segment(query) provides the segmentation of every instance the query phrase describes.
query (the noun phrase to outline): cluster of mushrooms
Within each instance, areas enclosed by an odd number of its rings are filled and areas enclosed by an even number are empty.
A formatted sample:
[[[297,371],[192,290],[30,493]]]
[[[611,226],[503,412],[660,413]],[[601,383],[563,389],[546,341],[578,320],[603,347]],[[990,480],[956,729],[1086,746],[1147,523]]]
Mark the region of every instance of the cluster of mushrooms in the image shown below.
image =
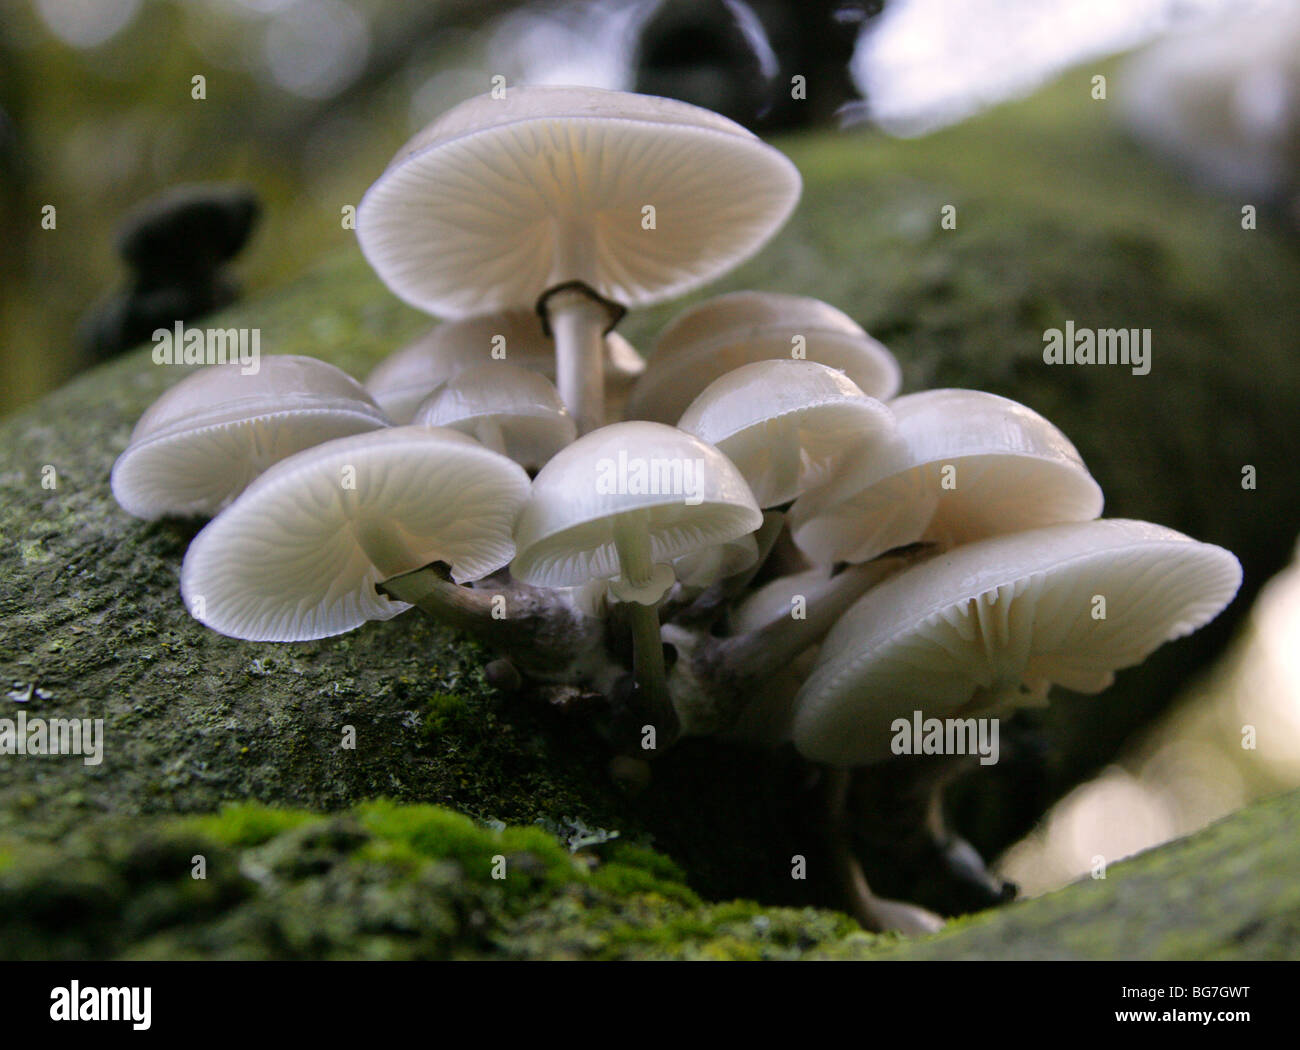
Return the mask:
[[[1241,570],[1233,554],[1150,523],[1099,519],[1103,495],[1067,437],[1025,405],[974,390],[936,390],[899,397],[900,369],[891,354],[838,309],[811,298],[760,292],[726,294],[689,308],[663,331],[648,363],[612,329],[625,310],[668,299],[721,274],[758,250],[792,212],[802,184],[788,158],[726,118],[673,100],[582,88],[519,88],[459,104],[407,143],[360,204],[357,236],[366,258],[396,295],[446,321],[378,366],[363,386],[333,366],[305,356],[268,356],[254,375],[232,364],[201,369],[174,386],[141,418],[111,477],[117,501],[134,516],[215,515],[187,549],[180,586],[190,614],[226,636],[267,642],[326,638],[416,607],[482,641],[540,695],[602,695],[615,766],[626,774],[685,736],[722,735],[771,747],[789,744],[823,772],[838,872],[855,916],[869,929],[931,930],[940,920],[920,907],[872,896],[848,842],[850,785],[858,771],[892,761],[892,723],[901,716],[995,717],[1044,700],[1050,684],[1094,693],[1161,644],[1209,622],[1236,594]]]

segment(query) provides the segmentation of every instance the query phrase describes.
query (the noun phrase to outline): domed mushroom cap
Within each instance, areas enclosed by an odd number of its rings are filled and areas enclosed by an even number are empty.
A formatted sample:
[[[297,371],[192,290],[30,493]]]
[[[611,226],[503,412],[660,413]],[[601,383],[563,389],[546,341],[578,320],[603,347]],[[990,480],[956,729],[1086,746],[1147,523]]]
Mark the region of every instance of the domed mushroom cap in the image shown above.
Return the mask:
[[[556,373],[555,347],[543,330],[541,320],[533,309],[500,311],[441,323],[411,343],[389,355],[370,372],[364,385],[393,423],[410,423],[418,406],[444,381],[466,368],[488,364],[507,363],[526,367],[554,380]],[[628,386],[644,370],[644,361],[632,345],[615,331],[605,335],[609,385],[617,389]]]
[[[674,422],[705,387],[725,373],[750,363],[771,359],[800,360],[794,354],[843,372],[866,395],[883,400],[893,397],[900,387],[901,374],[895,357],[842,311],[814,298],[766,292],[741,291],[712,298],[683,312],[666,327],[658,339],[644,375],[630,393],[627,418]]]
[[[864,394],[845,374],[809,360],[766,360],[739,367],[709,384],[686,410],[677,426],[726,453],[745,477],[760,507],[770,507],[791,501],[829,473],[844,454],[861,445],[883,443],[895,435],[894,417],[884,404]]]
[[[192,616],[223,634],[255,641],[290,641],[320,638],[352,630],[368,620],[386,620],[410,607],[377,592],[375,584],[439,560],[448,563],[457,582],[481,578],[506,564],[514,552],[510,530],[528,492],[528,477],[518,465],[454,430],[419,427],[398,427],[336,440],[302,452],[269,469],[192,541],[183,563],[181,590]]]
[[[924,538],[948,547],[997,534],[1058,522],[1091,520],[1101,513],[1104,497],[1073,445],[1053,424],[1022,404],[980,391],[945,389],[904,396],[890,403],[902,444],[883,448],[869,447],[850,454],[830,481],[800,498],[790,510],[790,526],[797,546],[817,562],[864,561],[892,547]]]
[[[1162,643],[1188,634],[1216,617],[1234,596],[1241,581],[1241,568],[1232,553],[1149,523],[1120,519],[1055,525],[979,541],[938,556],[884,581],[861,597],[826,636],[816,667],[799,694],[794,724],[795,745],[808,758],[843,766],[872,763],[889,757],[893,721],[921,711],[925,717],[967,717],[1004,712],[1020,704],[1042,702],[1050,683],[1092,694],[1111,684],[1115,671],[1138,664]]]
[[[604,297],[629,307],[671,298],[720,274],[754,253],[785,221],[797,200],[801,180],[792,162],[744,128],[707,110],[669,99],[582,87],[521,87],[506,90],[504,99],[483,95],[454,107],[408,142],[366,194],[358,210],[358,237],[363,253],[388,286],[407,302],[438,315],[459,316],[489,308],[532,305],[549,286],[581,279]],[[646,205],[655,208],[653,229],[643,228]]]
[[[186,377],[161,396],[138,420],[126,449],[114,464],[111,480],[114,495],[121,507],[139,518],[154,519],[167,515],[212,515],[240,493],[253,478],[278,461],[322,442],[387,426],[388,421],[376,403],[356,381],[334,366],[306,356],[272,355],[260,359],[258,372],[246,374],[238,363],[205,367]]]
[[[576,586],[593,580],[617,578],[621,573],[615,530],[620,521],[633,520],[648,531],[650,557],[659,566],[692,552],[728,541],[758,529],[763,518],[740,472],[722,453],[692,436],[658,423],[616,423],[589,433],[558,453],[538,474],[514,533],[518,551],[510,570],[519,579],[537,586]]]
[[[416,411],[414,423],[428,426],[446,426],[476,438],[487,447],[504,454],[527,469],[539,467],[576,438],[576,427],[554,387],[544,376],[515,365],[497,362],[462,370],[442,384]]]

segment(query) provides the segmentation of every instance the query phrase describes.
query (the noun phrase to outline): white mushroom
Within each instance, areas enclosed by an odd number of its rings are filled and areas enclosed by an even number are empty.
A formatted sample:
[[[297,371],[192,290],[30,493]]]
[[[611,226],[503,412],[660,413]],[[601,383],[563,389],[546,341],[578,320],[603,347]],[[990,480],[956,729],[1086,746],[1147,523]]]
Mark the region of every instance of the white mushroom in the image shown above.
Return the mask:
[[[261,358],[258,371],[245,374],[240,363],[211,366],[189,375],[163,394],[138,420],[127,447],[114,464],[111,479],[113,494],[123,508],[139,518],[154,519],[167,515],[211,515],[236,497],[257,475],[278,461],[321,442],[387,426],[388,422],[377,405],[355,380],[334,366],[306,356],[274,355]]]
[[[603,421],[602,334],[627,308],[665,300],[704,283],[749,257],[785,222],[798,196],[801,181],[792,162],[750,132],[717,114],[674,100],[581,87],[523,87],[474,98],[448,111],[408,142],[366,194],[359,208],[357,232],[362,251],[383,280],[403,299],[435,314],[453,316],[538,303],[556,338],[559,391],[584,433]]]
[[[1164,642],[1183,636],[1212,620],[1236,594],[1242,569],[1232,553],[1156,525],[1125,519],[1054,525],[979,541],[937,556],[884,581],[861,597],[825,637],[817,665],[797,698],[793,734],[797,748],[808,758],[840,766],[862,765],[889,759],[895,719],[911,720],[918,710],[928,717],[999,715],[1021,704],[1043,702],[1050,683],[1090,694],[1109,686],[1116,670],[1136,665]]]
[[[900,387],[900,369],[892,354],[844,313],[819,299],[769,292],[741,291],[708,299],[677,316],[659,336],[645,372],[632,389],[625,415],[629,418],[674,423],[706,385],[740,366],[763,360],[808,360],[842,371],[866,395],[883,400],[893,397]]]
[[[576,428],[553,385],[544,377],[519,366],[498,362],[464,369],[446,381],[417,409],[413,423],[429,426],[446,426],[470,435],[487,447],[508,457],[528,469],[536,470],[576,437]]]
[[[764,520],[742,476],[722,453],[690,435],[658,423],[622,423],[595,430],[561,451],[538,473],[514,534],[518,552],[511,566],[512,575],[534,586],[569,587],[609,579],[613,596],[625,603],[633,635],[636,678],[662,734],[672,737],[676,722],[665,687],[662,646],[655,606],[675,580],[670,562],[692,552],[722,544],[758,529]]]
[[[895,435],[894,417],[884,404],[864,394],[844,373],[807,360],[766,360],[739,367],[709,384],[684,412],[677,427],[718,448],[734,462],[748,482],[761,508],[790,502],[819,480],[826,480],[846,453],[863,445],[881,445]]]
[[[381,361],[366,378],[365,386],[393,423],[410,423],[417,407],[443,382],[464,368],[495,363],[508,363],[525,367],[554,380],[556,372],[554,343],[545,333],[541,318],[534,309],[512,309],[443,322]],[[638,352],[617,331],[606,334],[607,392],[617,399],[623,395],[646,365]]]
[[[528,491],[528,477],[518,465],[456,431],[413,426],[388,429],[332,441],[290,457],[269,470],[194,538],[183,563],[181,590],[191,614],[220,633],[257,641],[289,641],[319,638],[346,632],[369,620],[386,620],[411,607],[376,591],[377,584],[435,562],[447,562],[456,582],[478,579],[506,565],[515,551],[510,532]]]
[[[831,481],[796,500],[788,515],[796,545],[818,564],[865,561],[888,549],[922,539],[945,546],[1056,522],[1091,520],[1100,514],[1104,498],[1073,445],[1055,426],[1025,406],[995,395],[969,390],[935,390],[901,397],[890,403],[901,443],[868,446],[848,455]]]

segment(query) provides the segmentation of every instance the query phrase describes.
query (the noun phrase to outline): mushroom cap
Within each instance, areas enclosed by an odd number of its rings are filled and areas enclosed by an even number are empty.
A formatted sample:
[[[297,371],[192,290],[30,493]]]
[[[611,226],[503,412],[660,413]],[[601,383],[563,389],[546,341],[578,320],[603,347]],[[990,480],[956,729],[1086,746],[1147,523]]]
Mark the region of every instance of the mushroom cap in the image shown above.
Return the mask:
[[[666,422],[676,421],[696,396],[713,381],[729,371],[757,361],[776,359],[792,360],[796,337],[803,337],[805,359],[842,371],[864,394],[884,401],[894,396],[902,384],[898,362],[889,351],[840,310],[815,298],[768,292],[740,291],[711,298],[681,313],[660,333],[646,370],[629,397],[627,417]]]
[[[376,403],[355,380],[331,364],[301,355],[271,355],[260,358],[258,372],[245,374],[240,363],[209,366],[187,376],[157,399],[137,422],[127,447],[114,464],[110,483],[119,505],[135,516],[151,520],[167,515],[213,514],[232,500],[263,470],[297,452],[329,440],[388,426],[388,421]]]
[[[478,438],[482,426],[494,428],[501,436],[506,456],[527,468],[539,467],[576,438],[576,427],[553,384],[542,375],[519,366],[498,361],[461,370],[442,384],[417,409],[413,422],[419,425],[448,427]]]
[[[800,498],[790,510],[790,527],[797,546],[817,562],[864,561],[892,547],[924,538],[948,547],[993,535],[1059,522],[1092,520],[1101,513],[1104,496],[1073,445],[1055,426],[1034,411],[1014,401],[981,391],[942,389],[904,396],[890,403],[902,444],[885,448],[869,447],[849,454],[831,481]],[[944,487],[950,475],[955,487]]]
[[[510,570],[519,580],[538,586],[577,586],[595,579],[612,579],[620,575],[620,561],[613,534],[617,520],[630,518],[644,522],[649,533],[652,562],[663,565],[694,551],[721,544],[758,529],[763,518],[740,472],[722,453],[689,434],[661,424],[634,422],[614,424],[592,431],[558,453],[537,475],[514,534],[518,551]]]
[[[509,310],[493,312],[442,323],[382,360],[366,378],[365,387],[394,422],[407,423],[411,421],[418,406],[443,382],[465,368],[493,363],[506,362],[536,369],[554,377],[554,344],[545,336],[539,316],[532,310]],[[494,346],[504,346],[504,359],[493,357]]]
[[[464,368],[487,364],[509,363],[530,368],[553,380],[556,373],[554,342],[545,335],[540,318],[533,309],[519,309],[494,312],[442,323],[381,361],[369,374],[364,385],[391,421],[401,424],[411,422],[418,406],[443,382]],[[644,368],[644,361],[632,345],[615,331],[605,336],[608,363],[607,385],[616,389],[628,386]],[[503,345],[505,358],[493,357],[494,347]]]
[[[503,98],[480,95],[453,108],[410,140],[366,193],[359,208],[357,235],[364,255],[388,286],[406,302],[435,314],[454,317],[493,308],[533,305],[544,290],[568,280],[582,280],[604,297],[630,307],[670,299],[726,271],[756,252],[785,221],[797,201],[801,181],[792,161],[742,127],[714,113],[676,100],[594,88],[537,86],[507,89]],[[655,207],[655,228],[643,229],[643,206]]]
[[[304,451],[272,467],[197,535],[184,558],[180,589],[193,616],[222,634],[255,641],[293,641],[326,637],[352,630],[368,620],[386,620],[410,607],[375,591],[379,582],[437,561],[448,562],[457,582],[480,578],[507,564],[514,550],[510,532],[528,491],[528,477],[518,465],[452,429],[404,426],[343,438]]]
[[[742,366],[711,382],[684,412],[677,426],[726,453],[745,477],[760,507],[771,507],[790,501],[826,477],[846,452],[864,444],[878,444],[895,436],[894,416],[884,404],[864,394],[844,373],[808,360],[765,360]]]
[[[970,717],[1001,712],[1022,704],[1042,701],[1049,683],[1092,694],[1110,685],[1115,671],[1138,664],[1162,643],[1183,636],[1212,620],[1233,598],[1241,581],[1241,568],[1232,553],[1154,524],[1123,519],[1057,524],[987,539],[954,549],[885,580],[857,601],[824,639],[816,667],[799,693],[793,731],[797,748],[808,758],[847,767],[889,758],[892,721],[920,711],[927,717]],[[1094,619],[1097,594],[1105,597],[1105,619]]]

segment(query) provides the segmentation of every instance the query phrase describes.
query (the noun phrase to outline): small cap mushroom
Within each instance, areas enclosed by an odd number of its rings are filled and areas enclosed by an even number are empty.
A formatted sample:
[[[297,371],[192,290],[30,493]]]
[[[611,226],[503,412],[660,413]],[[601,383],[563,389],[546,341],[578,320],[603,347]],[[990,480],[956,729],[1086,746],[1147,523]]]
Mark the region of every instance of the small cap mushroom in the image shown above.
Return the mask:
[[[626,412],[627,418],[674,422],[706,386],[729,371],[754,362],[775,359],[813,361],[842,372],[866,395],[886,401],[897,393],[901,382],[899,367],[892,354],[839,309],[813,298],[767,292],[741,291],[708,299],[677,316],[660,335],[644,375],[633,388]]]
[[[677,718],[668,694],[656,604],[675,581],[671,561],[708,547],[724,544],[761,527],[764,519],[739,471],[721,452],[690,435],[659,423],[619,423],[590,432],[560,452],[539,472],[516,528],[517,554],[510,568],[515,577],[536,586],[578,586],[593,580],[610,580],[612,595],[625,603],[633,642],[635,679],[646,697],[647,711],[670,740],[677,732]]]
[[[418,406],[443,382],[464,368],[504,362],[529,368],[554,381],[556,373],[555,348],[535,310],[516,309],[500,311],[441,323],[416,340],[388,356],[371,371],[364,384],[389,419],[398,424],[410,423]],[[621,396],[644,368],[644,360],[625,338],[612,331],[604,337],[608,365],[608,387],[615,396]]]
[[[528,469],[537,469],[576,438],[576,428],[553,385],[544,377],[519,366],[498,362],[464,369],[443,383],[416,411],[414,423],[428,426],[445,426],[470,435],[487,447],[508,457]]]
[[[799,196],[800,178],[792,162],[744,128],[716,114],[675,100],[583,87],[521,87],[468,100],[445,114],[407,142],[359,205],[357,234],[362,251],[385,283],[404,300],[431,313],[456,317],[478,311],[538,304],[557,340],[557,386],[583,434],[604,422],[601,335],[627,308],[669,299],[724,272],[754,253],[784,223]]]
[[[793,734],[797,748],[808,758],[845,767],[888,759],[895,719],[911,720],[917,710],[927,717],[994,716],[1022,704],[1043,702],[1050,683],[1090,694],[1109,686],[1116,671],[1139,663],[1162,643],[1188,634],[1213,619],[1236,595],[1242,569],[1231,552],[1150,523],[1122,520],[1058,524],[983,540],[946,552],[886,580],[863,595],[826,636],[816,666],[797,698]]]
[[[139,518],[154,519],[167,515],[211,515],[236,497],[257,475],[280,460],[325,441],[387,426],[387,418],[359,383],[334,366],[306,356],[274,355],[261,358],[257,372],[245,373],[240,363],[211,366],[189,375],[156,400],[135,425],[128,446],[114,464],[111,479],[113,494],[123,508]]]
[[[864,394],[846,375],[824,365],[804,360],[766,360],[739,367],[709,384],[688,407],[677,425],[726,454],[744,475],[760,507],[770,507],[789,502],[828,474],[847,452],[863,444],[880,443],[895,435],[894,417],[884,404]]]
[[[255,641],[293,641],[326,637],[355,629],[367,620],[386,620],[411,607],[375,591],[378,583],[437,561],[447,562],[456,582],[478,579],[506,565],[515,551],[510,532],[530,485],[521,467],[454,430],[407,426],[343,438],[303,451],[271,468],[196,536],[184,559],[180,589],[193,616],[220,633]]]
[[[762,524],[762,516],[740,472],[721,452],[687,433],[659,424],[632,422],[609,425],[581,438],[557,454],[538,474],[516,530],[517,555],[510,569],[517,578],[536,586],[579,586],[593,579],[622,580],[626,586],[616,589],[624,599],[654,604],[672,582],[653,570],[682,556],[751,533]],[[659,593],[633,597],[628,593],[648,585]]]
[[[789,518],[794,541],[814,562],[863,561],[893,547],[922,539],[950,546],[997,534],[1058,522],[1091,520],[1101,514],[1103,494],[1070,441],[1046,419],[1015,401],[978,391],[945,389],[904,396],[890,403],[902,444],[864,447],[848,456],[830,482],[805,494],[791,507]]]

